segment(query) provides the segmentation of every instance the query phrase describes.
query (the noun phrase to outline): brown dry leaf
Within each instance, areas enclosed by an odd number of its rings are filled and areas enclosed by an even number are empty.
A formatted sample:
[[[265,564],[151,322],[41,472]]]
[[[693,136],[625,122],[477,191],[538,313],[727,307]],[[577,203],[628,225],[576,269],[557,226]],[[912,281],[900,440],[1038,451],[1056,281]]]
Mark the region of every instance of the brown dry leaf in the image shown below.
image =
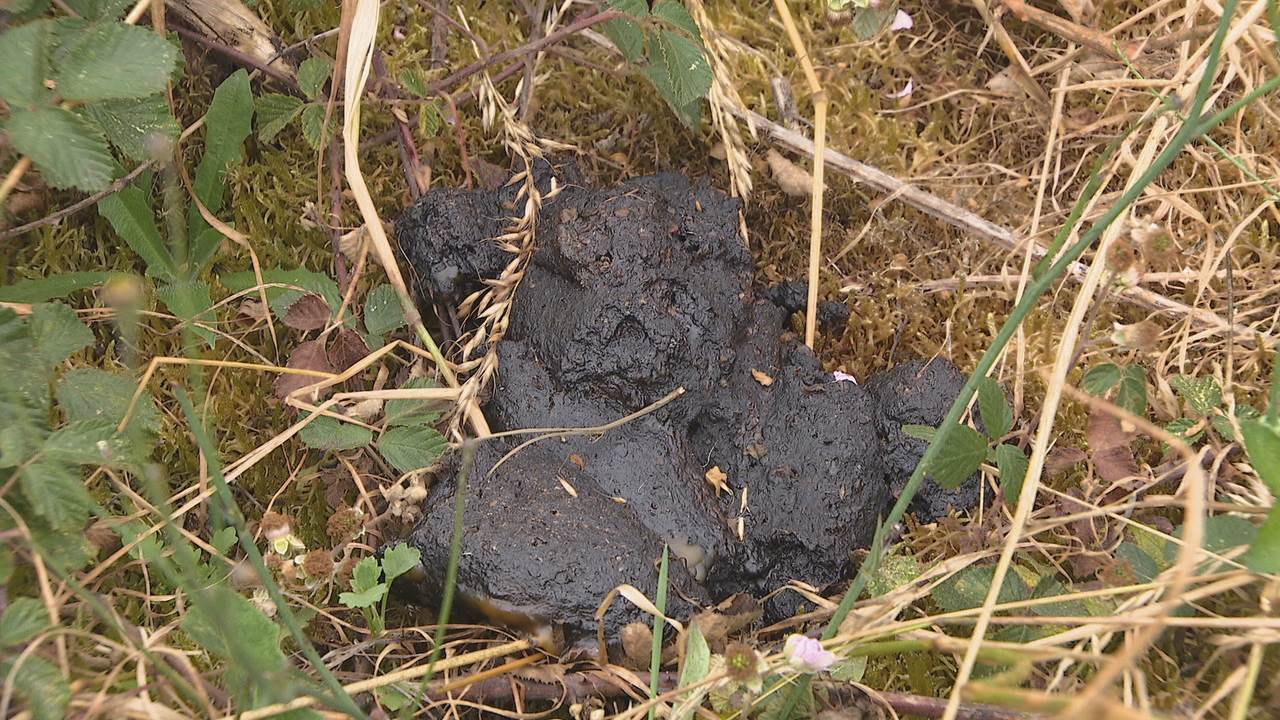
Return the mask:
[[[269,311],[266,306],[260,299],[254,298],[246,298],[241,301],[238,312],[237,319],[244,318],[254,321],[262,321],[267,318]]]
[[[105,521],[99,520],[92,523],[84,532],[85,538],[95,550],[113,552],[121,547],[121,542],[118,534]]]
[[[722,491],[732,492],[727,483],[727,474],[720,469],[718,465],[706,471],[704,479],[715,488],[717,498],[721,496]]]
[[[1087,458],[1087,454],[1078,448],[1059,446],[1052,449],[1047,456],[1044,467],[1045,474],[1052,478],[1065,472]]]
[[[1131,436],[1123,430],[1120,420],[1101,409],[1095,409],[1091,412],[1086,431],[1086,438],[1093,456],[1094,466],[1099,477],[1109,483],[1118,483],[1140,474],[1130,444]]]
[[[304,295],[292,304],[283,319],[283,323],[292,328],[305,331],[324,328],[332,316],[332,309],[322,295],[315,293],[309,293]]]
[[[775,150],[770,149],[766,155],[766,159],[774,180],[783,192],[792,196],[803,196],[811,194],[813,179],[810,173],[798,166]]]
[[[323,344],[320,340],[303,342],[292,352],[286,367],[293,369],[307,370],[330,373],[332,369]],[[295,391],[316,383],[323,379],[315,376],[290,373],[282,373],[276,380],[276,395],[282,401]],[[328,394],[329,390],[326,386],[301,399],[314,404],[322,397]]]
[[[755,459],[759,459],[767,455],[768,451],[762,443],[752,443],[743,451],[743,455],[751,457]]]
[[[648,667],[652,650],[653,636],[651,628],[643,623],[636,622],[624,626],[619,633],[624,655],[621,664],[632,669],[643,669]]]
[[[344,372],[366,357],[369,353],[369,349],[365,341],[358,332],[349,328],[343,328],[334,338],[329,347],[329,357],[338,372]]]
[[[743,592],[730,597],[714,608],[704,609],[693,618],[692,623],[698,626],[714,653],[723,652],[724,647],[730,637],[759,620],[762,615],[762,606],[753,598]]]
[[[511,672],[513,676],[522,679],[545,684],[557,684],[562,681],[567,673],[567,669],[565,665],[557,663],[548,663],[522,667]]]
[[[369,234],[366,227],[362,225],[354,230],[347,232],[338,239],[338,249],[348,260],[357,261],[367,248],[369,243]]]
[[[483,187],[488,190],[496,190],[505,184],[511,173],[505,168],[478,157],[473,157],[470,162],[472,171],[476,176]]]
[[[752,368],[751,373],[754,379],[763,386],[767,387],[773,384],[774,380],[771,376],[757,369]]]
[[[585,469],[585,461],[580,455],[576,454],[571,454],[568,459],[571,462],[576,465],[581,469]]]

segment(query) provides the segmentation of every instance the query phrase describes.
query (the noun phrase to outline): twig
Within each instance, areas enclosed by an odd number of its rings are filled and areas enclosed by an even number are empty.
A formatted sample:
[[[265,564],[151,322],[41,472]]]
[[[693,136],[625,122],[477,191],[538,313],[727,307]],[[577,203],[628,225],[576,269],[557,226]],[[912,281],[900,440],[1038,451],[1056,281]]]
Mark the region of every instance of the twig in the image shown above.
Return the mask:
[[[261,60],[229,45],[212,40],[199,33],[178,25],[170,25],[169,28],[185,39],[222,54],[242,65],[251,67],[283,83],[291,89],[297,89],[297,81],[286,73],[269,65]]]
[[[140,175],[145,171],[155,166],[155,161],[151,160],[143,163],[126,175],[112,183],[109,187],[56,212],[21,226],[0,232],[0,242],[44,226],[57,223],[66,217],[90,206],[107,196],[122,189],[133,182]]]

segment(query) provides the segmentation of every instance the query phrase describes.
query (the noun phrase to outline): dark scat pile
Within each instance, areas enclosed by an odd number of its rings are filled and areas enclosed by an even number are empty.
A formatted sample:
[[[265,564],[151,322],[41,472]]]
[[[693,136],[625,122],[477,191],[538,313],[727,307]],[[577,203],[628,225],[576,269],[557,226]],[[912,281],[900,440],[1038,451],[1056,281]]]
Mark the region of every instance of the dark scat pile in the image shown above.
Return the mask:
[[[964,379],[945,361],[907,363],[859,384],[835,381],[787,329],[790,313],[751,286],[752,258],[737,231],[738,203],[715,190],[672,173],[637,179],[613,190],[570,186],[541,209],[536,252],[512,307],[510,331],[499,346],[500,370],[486,413],[494,429],[600,426],[641,409],[681,386],[687,391],[677,401],[597,438],[577,437],[546,440],[520,451],[491,474],[490,470],[518,441],[481,444],[467,486],[465,530],[458,588],[467,605],[499,622],[536,630],[559,629],[572,639],[595,631],[594,613],[603,597],[616,586],[631,583],[651,598],[657,589],[654,563],[666,542],[683,561],[673,563],[669,612],[675,616],[738,592],[764,594],[794,579],[822,587],[848,578],[853,551],[865,547],[922,449],[900,432],[903,422],[938,424]],[[396,224],[402,253],[418,276],[417,289],[423,300],[455,301],[501,271],[511,258],[488,239],[503,232],[511,192],[437,190],[420,199]],[[425,517],[407,541],[423,552],[424,572],[408,591],[430,605],[437,601],[448,560],[456,479],[440,481],[426,502]],[[977,498],[977,485],[948,492],[930,484],[913,507],[932,517],[951,505],[968,508]],[[626,601],[618,600],[604,619],[610,637],[623,624],[644,618]],[[795,612],[799,596],[783,592],[766,609],[775,619]],[[705,476],[717,466],[732,490],[719,494]]]

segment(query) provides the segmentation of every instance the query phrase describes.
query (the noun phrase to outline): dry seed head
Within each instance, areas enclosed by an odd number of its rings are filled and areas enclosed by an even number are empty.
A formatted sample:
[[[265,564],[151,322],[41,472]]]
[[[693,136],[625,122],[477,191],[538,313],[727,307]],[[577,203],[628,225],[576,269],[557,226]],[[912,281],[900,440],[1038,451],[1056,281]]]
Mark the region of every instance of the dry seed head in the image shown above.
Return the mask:
[[[1161,332],[1161,328],[1150,320],[1145,320],[1134,324],[1126,325],[1114,322],[1114,328],[1110,338],[1112,342],[1120,346],[1134,349],[1145,352],[1153,350]]]

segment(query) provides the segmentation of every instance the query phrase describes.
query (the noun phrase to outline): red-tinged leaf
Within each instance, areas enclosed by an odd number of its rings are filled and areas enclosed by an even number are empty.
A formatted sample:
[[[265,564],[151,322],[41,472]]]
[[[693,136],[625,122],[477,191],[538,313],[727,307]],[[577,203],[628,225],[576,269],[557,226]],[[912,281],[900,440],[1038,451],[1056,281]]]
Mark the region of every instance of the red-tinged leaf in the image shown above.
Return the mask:
[[[359,333],[349,328],[345,328],[337,333],[329,347],[329,357],[334,366],[339,373],[346,371],[369,354],[369,348]]]
[[[1096,409],[1091,413],[1086,430],[1086,434],[1098,476],[1109,483],[1119,483],[1140,473],[1130,443],[1130,435],[1123,430],[1119,419],[1101,409]]]
[[[309,341],[299,345],[290,356],[287,367],[293,369],[332,373],[332,367],[327,356],[323,343],[319,341]],[[276,383],[276,396],[283,400],[295,391],[313,384],[324,379],[318,376],[293,373],[282,373]],[[328,388],[324,388],[319,391],[311,393],[302,399],[315,402],[328,393]]]
[[[290,306],[283,320],[284,324],[298,330],[312,330],[324,328],[332,316],[332,310],[325,298],[317,293],[309,293],[301,297]]]

